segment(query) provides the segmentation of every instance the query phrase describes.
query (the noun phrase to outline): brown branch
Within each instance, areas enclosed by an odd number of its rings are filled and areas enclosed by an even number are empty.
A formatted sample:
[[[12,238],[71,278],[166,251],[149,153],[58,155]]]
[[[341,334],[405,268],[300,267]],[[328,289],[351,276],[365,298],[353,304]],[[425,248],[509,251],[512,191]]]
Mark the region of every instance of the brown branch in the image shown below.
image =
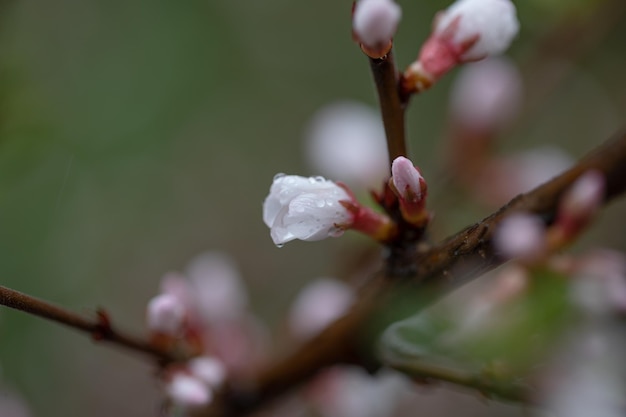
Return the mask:
[[[358,302],[351,311],[331,325],[319,335],[290,355],[259,374],[254,380],[241,382],[234,381],[219,394],[209,408],[199,414],[209,416],[228,416],[239,415],[263,405],[275,397],[296,387],[325,367],[340,363],[351,363],[374,369],[380,364],[375,354],[376,341],[381,331],[393,322],[415,313],[456,287],[503,263],[504,259],[497,256],[491,243],[492,232],[500,221],[514,212],[525,211],[539,215],[548,225],[553,221],[560,196],[581,174],[591,169],[597,169],[605,175],[607,183],[606,203],[626,190],[626,132],[622,132],[579,161],[575,166],[554,179],[530,192],[517,197],[495,213],[476,224],[467,228],[427,251],[415,254],[416,272],[412,277],[398,280],[379,274],[363,289]]]
[[[151,356],[163,365],[186,359],[180,352],[158,346],[147,341],[114,329],[107,314],[103,311],[98,311],[96,319],[89,319],[68,310],[42,300],[8,288],[0,286],[0,305],[1,305],[35,315],[70,327],[89,334],[97,341],[105,341],[115,345]]]
[[[370,66],[376,87],[387,140],[387,143],[390,165],[397,156],[407,156],[407,149],[405,133],[405,109],[400,99],[398,85],[399,79],[393,54],[393,49],[391,49],[388,54],[379,59],[369,58]]]

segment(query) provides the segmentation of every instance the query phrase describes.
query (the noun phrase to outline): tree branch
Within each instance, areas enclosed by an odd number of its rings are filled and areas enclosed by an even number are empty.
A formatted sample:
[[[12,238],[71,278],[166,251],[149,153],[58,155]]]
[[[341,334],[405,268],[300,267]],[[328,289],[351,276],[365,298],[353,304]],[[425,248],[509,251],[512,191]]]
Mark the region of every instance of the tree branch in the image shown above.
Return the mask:
[[[503,263],[503,259],[496,254],[491,242],[493,230],[500,221],[514,212],[525,211],[538,215],[549,225],[554,219],[560,197],[581,174],[591,169],[600,170],[606,177],[606,203],[626,190],[626,132],[622,132],[583,158],[573,167],[552,180],[528,193],[520,195],[492,215],[449,238],[427,251],[415,254],[416,272],[412,277],[398,280],[387,277],[380,273],[371,280],[361,292],[358,303],[348,313],[293,353],[262,372],[251,381],[232,381],[215,399],[209,408],[198,414],[206,416],[229,416],[240,415],[264,404],[273,398],[296,387],[325,367],[340,363],[353,363],[373,370],[380,364],[375,355],[375,346],[379,335],[389,324],[416,313],[451,290]]]
[[[42,300],[8,288],[0,286],[0,305],[1,305],[35,315],[70,327],[89,334],[97,341],[105,341],[115,345],[151,356],[163,365],[185,359],[185,355],[172,349],[165,348],[128,334],[123,333],[113,328],[108,315],[103,310],[97,311],[97,318],[89,319],[68,310]]]
[[[390,165],[397,156],[407,156],[407,149],[405,133],[405,108],[400,99],[398,85],[399,80],[392,49],[391,49],[388,54],[379,59],[369,58],[370,66],[376,87],[378,95],[382,117],[386,135],[389,158]]]

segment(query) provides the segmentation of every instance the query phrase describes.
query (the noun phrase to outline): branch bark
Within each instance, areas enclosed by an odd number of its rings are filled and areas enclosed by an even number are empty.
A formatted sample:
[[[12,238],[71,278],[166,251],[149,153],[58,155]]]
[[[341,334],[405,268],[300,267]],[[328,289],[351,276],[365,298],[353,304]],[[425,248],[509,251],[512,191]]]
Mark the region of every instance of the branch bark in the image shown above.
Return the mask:
[[[95,341],[105,341],[124,348],[150,356],[162,365],[186,359],[182,352],[159,346],[141,338],[121,332],[112,326],[109,316],[102,310],[98,311],[96,317],[92,319],[86,318],[73,312],[45,301],[0,285],[0,305],[18,310],[59,323],[80,331],[90,334]]]
[[[398,74],[392,48],[387,55],[379,59],[369,58],[370,66],[376,87],[378,95],[387,141],[388,152],[390,165],[397,156],[406,156],[407,152],[405,128],[405,107],[402,103],[399,94],[398,84],[399,80]]]
[[[351,311],[331,325],[318,336],[249,381],[234,381],[219,394],[209,408],[198,414],[206,416],[231,416],[240,415],[257,408],[279,395],[296,387],[325,367],[341,363],[357,364],[373,370],[380,365],[375,352],[376,341],[381,332],[391,323],[418,312],[434,301],[460,285],[482,274],[505,262],[494,250],[491,240],[494,229],[501,220],[515,212],[524,211],[538,215],[548,224],[553,222],[560,197],[581,174],[592,169],[602,172],[606,179],[605,203],[626,191],[626,132],[622,132],[583,158],[573,167],[552,180],[526,194],[520,195],[493,214],[422,253],[415,253],[416,273],[411,277],[399,280],[388,277],[381,273],[374,277],[361,292],[359,300]]]

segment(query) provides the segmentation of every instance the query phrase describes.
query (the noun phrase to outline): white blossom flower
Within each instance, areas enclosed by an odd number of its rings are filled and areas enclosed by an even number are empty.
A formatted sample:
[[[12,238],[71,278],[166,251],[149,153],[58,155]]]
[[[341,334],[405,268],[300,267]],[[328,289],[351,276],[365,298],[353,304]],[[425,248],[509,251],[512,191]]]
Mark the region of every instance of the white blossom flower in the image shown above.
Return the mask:
[[[353,29],[360,42],[371,48],[384,47],[390,42],[396,31],[397,26],[401,16],[401,8],[392,0],[360,0],[356,3],[353,18]]]
[[[352,223],[353,215],[339,202],[353,200],[345,189],[333,182],[320,177],[306,177],[280,174],[275,177],[268,196],[265,200],[263,206],[263,219],[265,223],[271,230],[271,237],[277,246],[296,239],[314,241],[340,236],[346,227]]]

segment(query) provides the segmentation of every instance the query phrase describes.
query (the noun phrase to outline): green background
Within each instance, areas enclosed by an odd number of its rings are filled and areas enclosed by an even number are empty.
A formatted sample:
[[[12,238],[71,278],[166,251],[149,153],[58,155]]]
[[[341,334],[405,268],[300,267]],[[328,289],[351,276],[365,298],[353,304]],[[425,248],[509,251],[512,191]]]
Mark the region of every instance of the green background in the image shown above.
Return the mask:
[[[366,59],[350,38],[350,1],[263,1],[17,0],[0,2],[0,283],[85,313],[103,305],[121,327],[142,334],[145,303],[158,291],[159,280],[166,271],[182,269],[191,258],[205,250],[221,250],[234,256],[251,291],[252,308],[266,321],[278,326],[289,301],[305,281],[338,271],[334,265],[359,238],[354,236],[318,243],[292,243],[279,250],[272,243],[261,217],[261,206],[275,172],[315,174],[303,155],[303,131],[312,114],[324,105],[340,99],[353,99],[376,105]],[[515,151],[546,143],[556,144],[578,157],[622,127],[626,107],[626,26],[609,21],[594,28],[598,31],[578,32],[539,59],[537,42],[565,21],[574,28],[604,3],[599,1],[532,1],[518,2],[522,30],[509,55],[523,67],[529,104],[516,128],[502,139],[502,150]],[[5,308],[0,311],[0,365],[2,383],[20,392],[38,416],[114,416],[156,415],[160,402],[150,362],[105,346],[96,346],[84,335]],[[408,113],[411,156],[434,185],[446,122],[447,94],[454,75],[448,75],[434,90],[414,99]],[[447,6],[447,1],[401,1],[404,15],[396,39],[396,55],[400,68],[410,64],[428,33],[433,12]],[[595,243],[619,249],[626,247],[623,201],[606,210],[581,245]],[[438,230],[452,232],[489,212],[482,207],[442,210]],[[554,69],[562,72],[554,83],[546,76]],[[552,88],[537,87],[547,79]],[[580,53],[567,53],[573,44]],[[612,1],[617,10],[622,0]]]

